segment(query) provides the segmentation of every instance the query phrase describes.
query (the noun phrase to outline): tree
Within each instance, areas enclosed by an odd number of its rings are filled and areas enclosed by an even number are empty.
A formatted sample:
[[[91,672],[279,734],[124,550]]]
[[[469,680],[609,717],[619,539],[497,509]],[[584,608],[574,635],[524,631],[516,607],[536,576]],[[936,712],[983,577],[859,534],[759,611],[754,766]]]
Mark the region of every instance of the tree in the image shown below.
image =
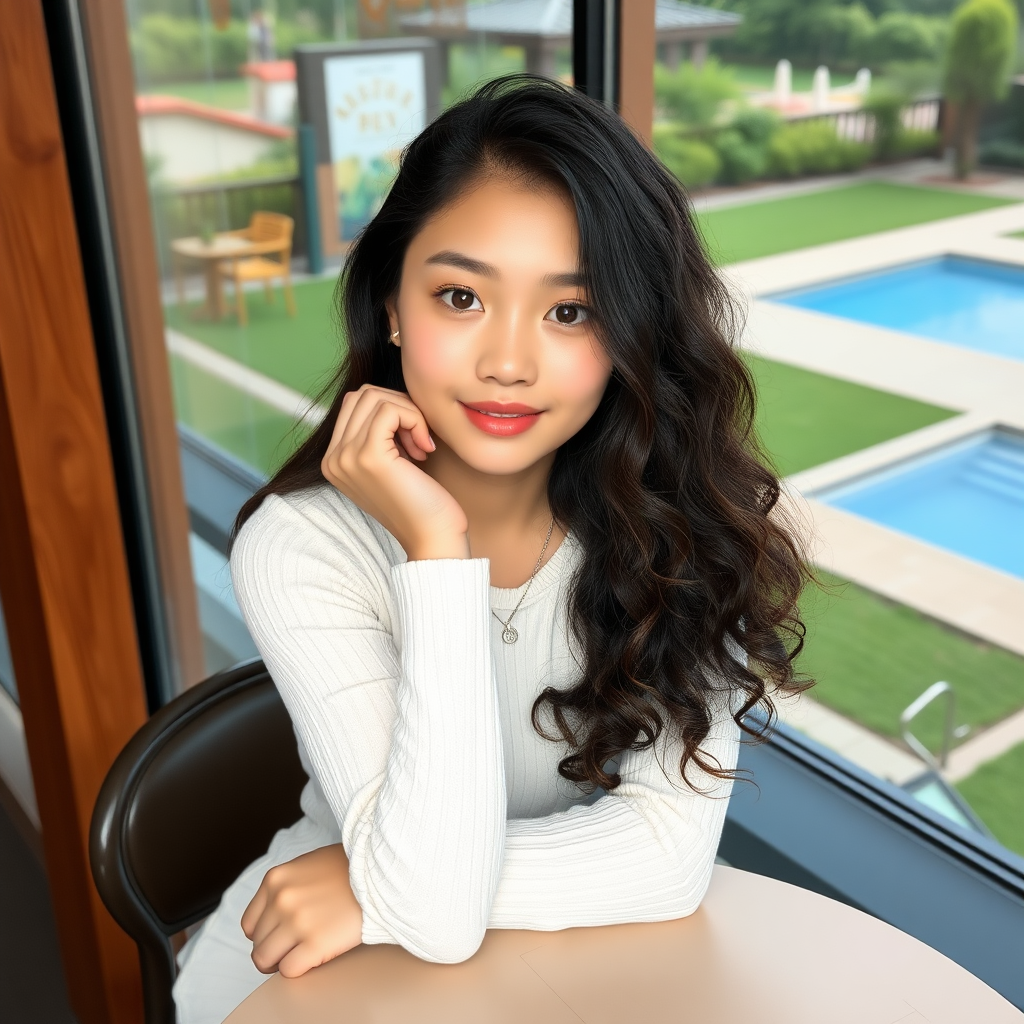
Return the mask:
[[[956,177],[966,179],[976,162],[977,138],[980,115],[984,105],[1005,95],[1014,58],[1017,32],[1017,12],[1010,0],[967,0],[953,14],[944,75],[945,97],[957,104],[954,143],[955,149]]]

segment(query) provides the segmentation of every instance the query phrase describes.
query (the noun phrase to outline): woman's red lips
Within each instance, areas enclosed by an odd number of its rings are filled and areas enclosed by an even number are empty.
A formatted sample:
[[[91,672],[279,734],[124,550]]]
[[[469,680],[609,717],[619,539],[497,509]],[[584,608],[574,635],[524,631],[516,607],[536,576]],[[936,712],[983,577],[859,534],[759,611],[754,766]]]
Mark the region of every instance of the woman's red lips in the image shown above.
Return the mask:
[[[523,433],[535,424],[539,418],[541,411],[520,403],[502,403],[490,401],[468,403],[460,401],[470,422],[479,429],[492,436],[507,437]]]

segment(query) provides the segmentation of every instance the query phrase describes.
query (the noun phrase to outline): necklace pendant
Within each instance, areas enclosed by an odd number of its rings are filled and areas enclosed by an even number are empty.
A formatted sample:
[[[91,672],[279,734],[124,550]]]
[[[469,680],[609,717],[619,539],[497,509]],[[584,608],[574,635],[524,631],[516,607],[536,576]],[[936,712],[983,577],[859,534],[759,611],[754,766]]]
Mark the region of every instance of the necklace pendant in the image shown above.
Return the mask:
[[[516,629],[507,623],[502,630],[501,637],[505,644],[510,645],[514,644],[518,639],[518,633]]]

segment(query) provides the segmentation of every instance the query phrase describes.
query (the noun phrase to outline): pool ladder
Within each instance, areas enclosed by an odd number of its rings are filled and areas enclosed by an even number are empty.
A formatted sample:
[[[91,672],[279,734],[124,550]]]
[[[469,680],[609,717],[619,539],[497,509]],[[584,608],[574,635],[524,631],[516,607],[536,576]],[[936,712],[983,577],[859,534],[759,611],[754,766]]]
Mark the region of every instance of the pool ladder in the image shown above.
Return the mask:
[[[970,731],[970,725],[955,726],[956,712],[956,700],[954,688],[947,682],[941,680],[931,685],[900,714],[901,734],[905,744],[934,772],[940,772],[946,768],[953,740],[965,737]],[[946,711],[942,744],[938,758],[914,735],[910,728],[911,723],[923,710],[940,697],[945,697]]]
[[[900,717],[901,735],[907,747],[924,762],[926,769],[922,774],[904,783],[901,788],[916,799],[921,800],[926,790],[938,790],[941,795],[938,806],[933,800],[923,800],[935,809],[977,833],[986,836],[990,835],[989,830],[962,796],[944,777],[943,772],[946,767],[953,740],[965,737],[970,731],[970,725],[956,726],[956,697],[952,686],[943,680],[931,685],[903,711]],[[942,744],[938,758],[911,732],[910,724],[923,710],[939,698],[945,698],[946,710]]]

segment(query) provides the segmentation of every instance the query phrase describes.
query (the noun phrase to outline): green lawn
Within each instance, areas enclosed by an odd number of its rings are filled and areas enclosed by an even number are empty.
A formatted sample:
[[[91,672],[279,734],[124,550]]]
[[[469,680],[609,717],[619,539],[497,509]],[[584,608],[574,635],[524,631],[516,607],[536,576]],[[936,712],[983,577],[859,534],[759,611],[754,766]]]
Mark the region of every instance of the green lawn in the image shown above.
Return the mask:
[[[974,212],[1008,204],[1013,201],[954,192],[877,182],[859,184],[808,194],[709,211],[698,217],[710,252],[721,265]]]
[[[194,307],[167,306],[164,311],[167,325],[274,379],[310,396],[316,393],[340,360],[338,334],[332,320],[334,279],[309,282],[294,287],[298,315],[294,318],[287,316],[279,289],[275,289],[275,302],[268,304],[261,291],[246,293],[249,323],[245,328],[238,325],[230,298],[228,304],[232,311],[224,320],[217,322],[193,318]]]
[[[826,589],[808,587],[800,604],[808,629],[806,648],[797,662],[800,671],[818,680],[810,696],[878,733],[894,737],[899,735],[899,714],[933,682],[945,680],[957,691],[958,724],[967,723],[976,729],[991,725],[1024,705],[1024,659],[950,630],[912,610],[889,602],[858,586],[821,573]],[[914,732],[933,749],[937,749],[941,734],[942,711],[938,701],[919,718]]]
[[[998,758],[983,765],[971,775],[957,784],[957,788],[1001,843],[1019,854],[1024,855],[1024,744],[1020,744]]]
[[[303,428],[294,426],[292,418],[177,357],[171,356],[170,361],[176,416],[179,421],[242,461],[268,476],[307,434]]]
[[[243,111],[249,107],[248,82],[245,78],[230,79],[158,84],[140,91],[143,93],[174,96],[225,109]]]
[[[760,436],[774,459],[778,473],[785,476],[859,450],[953,416],[953,412],[917,401],[747,354],[747,359],[757,380],[759,401],[757,423]]]

